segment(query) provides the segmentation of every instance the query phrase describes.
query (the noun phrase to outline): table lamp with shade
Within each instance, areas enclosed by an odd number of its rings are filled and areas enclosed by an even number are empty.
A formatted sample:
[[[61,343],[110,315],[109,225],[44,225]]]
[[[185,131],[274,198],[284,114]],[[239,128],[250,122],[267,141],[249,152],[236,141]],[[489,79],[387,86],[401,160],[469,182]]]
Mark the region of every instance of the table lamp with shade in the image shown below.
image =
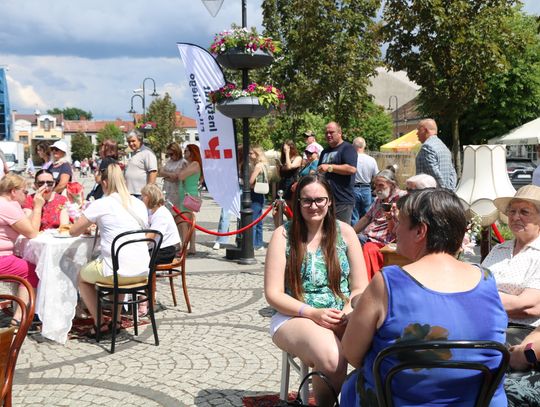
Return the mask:
[[[471,216],[477,215],[481,220],[481,226],[483,227],[481,247],[482,260],[490,251],[490,239],[489,228],[501,215],[493,203],[494,198],[513,196],[516,192],[507,174],[506,161],[506,145],[468,145],[464,147],[463,169],[461,178],[456,190],[456,194],[462,201]]]

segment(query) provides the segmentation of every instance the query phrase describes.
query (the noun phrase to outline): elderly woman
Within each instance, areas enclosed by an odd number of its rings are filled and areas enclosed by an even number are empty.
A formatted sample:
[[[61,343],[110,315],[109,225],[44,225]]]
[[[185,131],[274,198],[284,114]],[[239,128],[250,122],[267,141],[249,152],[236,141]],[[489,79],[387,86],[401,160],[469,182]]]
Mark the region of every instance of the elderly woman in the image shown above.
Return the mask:
[[[27,196],[23,206],[24,212],[29,216],[34,210],[39,212],[35,219],[40,219],[39,226],[40,231],[47,229],[53,229],[57,228],[61,225],[68,224],[69,220],[68,212],[66,208],[67,198],[53,191],[55,183],[52,173],[45,169],[41,169],[36,173],[34,186],[37,194],[40,194],[45,201],[44,206],[34,206],[34,200],[35,194]]]
[[[68,150],[67,144],[62,140],[58,140],[50,148],[52,153],[53,161],[52,165],[48,169],[53,175],[56,184],[54,191],[60,194],[63,192],[67,185],[67,183],[71,181],[72,175],[72,169],[70,164],[66,157]]]
[[[337,392],[344,381],[347,369],[347,362],[342,352],[341,337],[351,311],[350,298],[361,293],[367,284],[367,280],[358,239],[350,226],[336,219],[330,186],[326,180],[318,175],[308,175],[300,180],[294,196],[293,217],[291,222],[277,228],[274,232],[266,254],[264,289],[267,301],[277,312],[272,318],[270,326],[273,341],[281,349],[299,357],[303,362],[328,376]],[[313,383],[317,405],[328,406],[332,401],[330,390],[316,378]]]
[[[33,204],[34,204],[33,211],[29,219],[24,213],[21,206],[25,201],[27,196],[26,183],[25,179],[18,175],[12,174],[8,174],[0,180],[0,275],[15,275],[25,279],[35,288],[38,284],[38,278],[35,272],[35,265],[14,255],[14,244],[18,236],[22,235],[28,238],[33,238],[37,236],[39,229],[41,209],[45,202],[39,190],[34,197]],[[12,320],[12,325],[19,325],[21,316],[21,310],[17,309]],[[18,295],[26,302],[28,301],[28,293],[23,287],[19,289]]]
[[[437,188],[437,182],[434,177],[428,174],[421,173],[411,177],[406,180],[406,187],[407,191],[411,191],[429,188]]]
[[[494,204],[500,211],[508,216],[508,225],[515,238],[494,247],[482,263],[485,267],[489,268],[495,277],[502,302],[511,322],[520,324],[536,326],[540,326],[540,187],[530,185],[520,188],[513,197],[502,197],[494,200]]]
[[[405,192],[400,190],[396,183],[395,170],[394,166],[389,166],[388,168],[379,172],[374,178],[373,182],[375,190],[376,198],[374,202],[368,211],[353,227],[363,247],[363,253],[369,280],[382,268],[383,262],[383,256],[380,252],[380,248],[395,240],[395,235],[393,231],[394,225],[394,219],[391,211],[392,207]]]
[[[118,164],[111,164],[102,172],[101,180],[105,193],[104,197],[93,202],[84,210],[82,215],[70,229],[70,234],[77,237],[84,232],[93,224],[97,224],[100,231],[100,241],[101,257],[89,263],[81,270],[79,278],[79,289],[81,297],[94,320],[97,321],[97,307],[95,287],[96,282],[112,283],[113,277],[111,246],[115,237],[121,233],[146,227],[148,223],[148,210],[141,200],[130,195],[120,168]],[[144,281],[148,275],[149,254],[145,242],[131,245],[121,252],[119,260],[121,267],[119,271],[119,283],[124,285]],[[98,327],[103,333],[113,329],[113,324]],[[118,319],[115,329],[119,330],[121,314],[118,311]],[[89,336],[94,337],[96,332],[91,332]]]
[[[373,371],[374,360],[380,351],[398,342],[435,339],[460,340],[489,340],[504,342],[507,317],[497,292],[495,280],[488,270],[456,260],[455,255],[460,248],[467,225],[467,220],[459,198],[451,191],[444,189],[424,189],[405,196],[398,202],[397,252],[413,261],[407,267],[390,266],[377,273],[363,294],[357,299],[342,341],[344,354],[357,371],[345,384],[342,393],[341,406],[367,406],[376,399]],[[471,371],[452,372],[420,369],[406,371],[397,376],[393,383],[394,405],[474,405],[481,375]],[[500,358],[488,353],[479,353],[476,360],[493,368],[498,365]],[[505,406],[506,398],[501,383],[495,393],[491,406]],[[390,362],[381,366],[383,378],[393,366]],[[470,312],[473,310],[490,310],[486,312]]]
[[[168,159],[164,166],[159,171],[159,176],[163,177],[163,190],[165,193],[165,198],[169,201],[173,203],[176,207],[180,208],[182,203],[179,198],[180,180],[178,176],[181,170],[187,166],[187,162],[183,158],[182,150],[179,144],[174,141],[167,146],[166,153]]]

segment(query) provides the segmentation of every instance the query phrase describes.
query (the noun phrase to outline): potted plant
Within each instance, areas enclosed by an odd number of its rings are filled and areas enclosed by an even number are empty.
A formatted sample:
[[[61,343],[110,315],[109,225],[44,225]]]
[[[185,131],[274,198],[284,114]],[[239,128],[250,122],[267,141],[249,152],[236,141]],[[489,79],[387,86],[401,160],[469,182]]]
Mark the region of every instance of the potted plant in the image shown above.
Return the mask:
[[[222,66],[233,69],[240,69],[244,68],[249,69],[259,68],[267,66],[272,63],[274,55],[280,51],[278,42],[274,41],[268,37],[260,36],[254,28],[250,29],[233,26],[232,29],[223,31],[215,35],[214,41],[209,48],[211,52]]]
[[[220,89],[210,92],[209,96],[212,103],[214,103],[219,111],[226,116],[232,118],[250,118],[262,117],[266,115],[274,109],[280,109],[285,105],[283,92],[271,85],[260,85],[256,83],[252,83],[245,89],[238,88],[232,83],[228,83]]]

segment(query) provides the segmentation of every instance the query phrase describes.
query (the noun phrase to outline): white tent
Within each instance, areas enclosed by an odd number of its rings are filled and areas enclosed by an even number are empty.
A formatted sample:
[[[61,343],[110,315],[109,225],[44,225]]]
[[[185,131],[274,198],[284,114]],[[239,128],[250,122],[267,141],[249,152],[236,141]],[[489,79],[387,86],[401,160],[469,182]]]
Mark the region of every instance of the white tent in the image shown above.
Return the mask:
[[[518,145],[535,145],[540,144],[540,118],[538,118],[512,130],[508,133],[506,135],[494,138],[488,140],[488,144],[495,144]]]

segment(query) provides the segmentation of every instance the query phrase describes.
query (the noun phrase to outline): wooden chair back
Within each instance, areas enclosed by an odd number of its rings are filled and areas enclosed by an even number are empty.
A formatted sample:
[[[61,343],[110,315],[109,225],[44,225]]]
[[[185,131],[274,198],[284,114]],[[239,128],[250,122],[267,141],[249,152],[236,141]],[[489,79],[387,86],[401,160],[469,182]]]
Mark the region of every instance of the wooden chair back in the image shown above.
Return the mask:
[[[35,292],[29,282],[17,276],[4,275],[0,275],[0,282],[5,281],[14,282],[25,287],[28,293],[29,300],[27,305],[18,295],[0,293],[0,301],[9,301],[16,304],[22,311],[20,324],[18,328],[13,327],[3,328],[0,331],[0,404],[7,407],[11,407],[12,390],[12,386],[16,363],[20,349],[25,339],[33,320],[35,307]]]

